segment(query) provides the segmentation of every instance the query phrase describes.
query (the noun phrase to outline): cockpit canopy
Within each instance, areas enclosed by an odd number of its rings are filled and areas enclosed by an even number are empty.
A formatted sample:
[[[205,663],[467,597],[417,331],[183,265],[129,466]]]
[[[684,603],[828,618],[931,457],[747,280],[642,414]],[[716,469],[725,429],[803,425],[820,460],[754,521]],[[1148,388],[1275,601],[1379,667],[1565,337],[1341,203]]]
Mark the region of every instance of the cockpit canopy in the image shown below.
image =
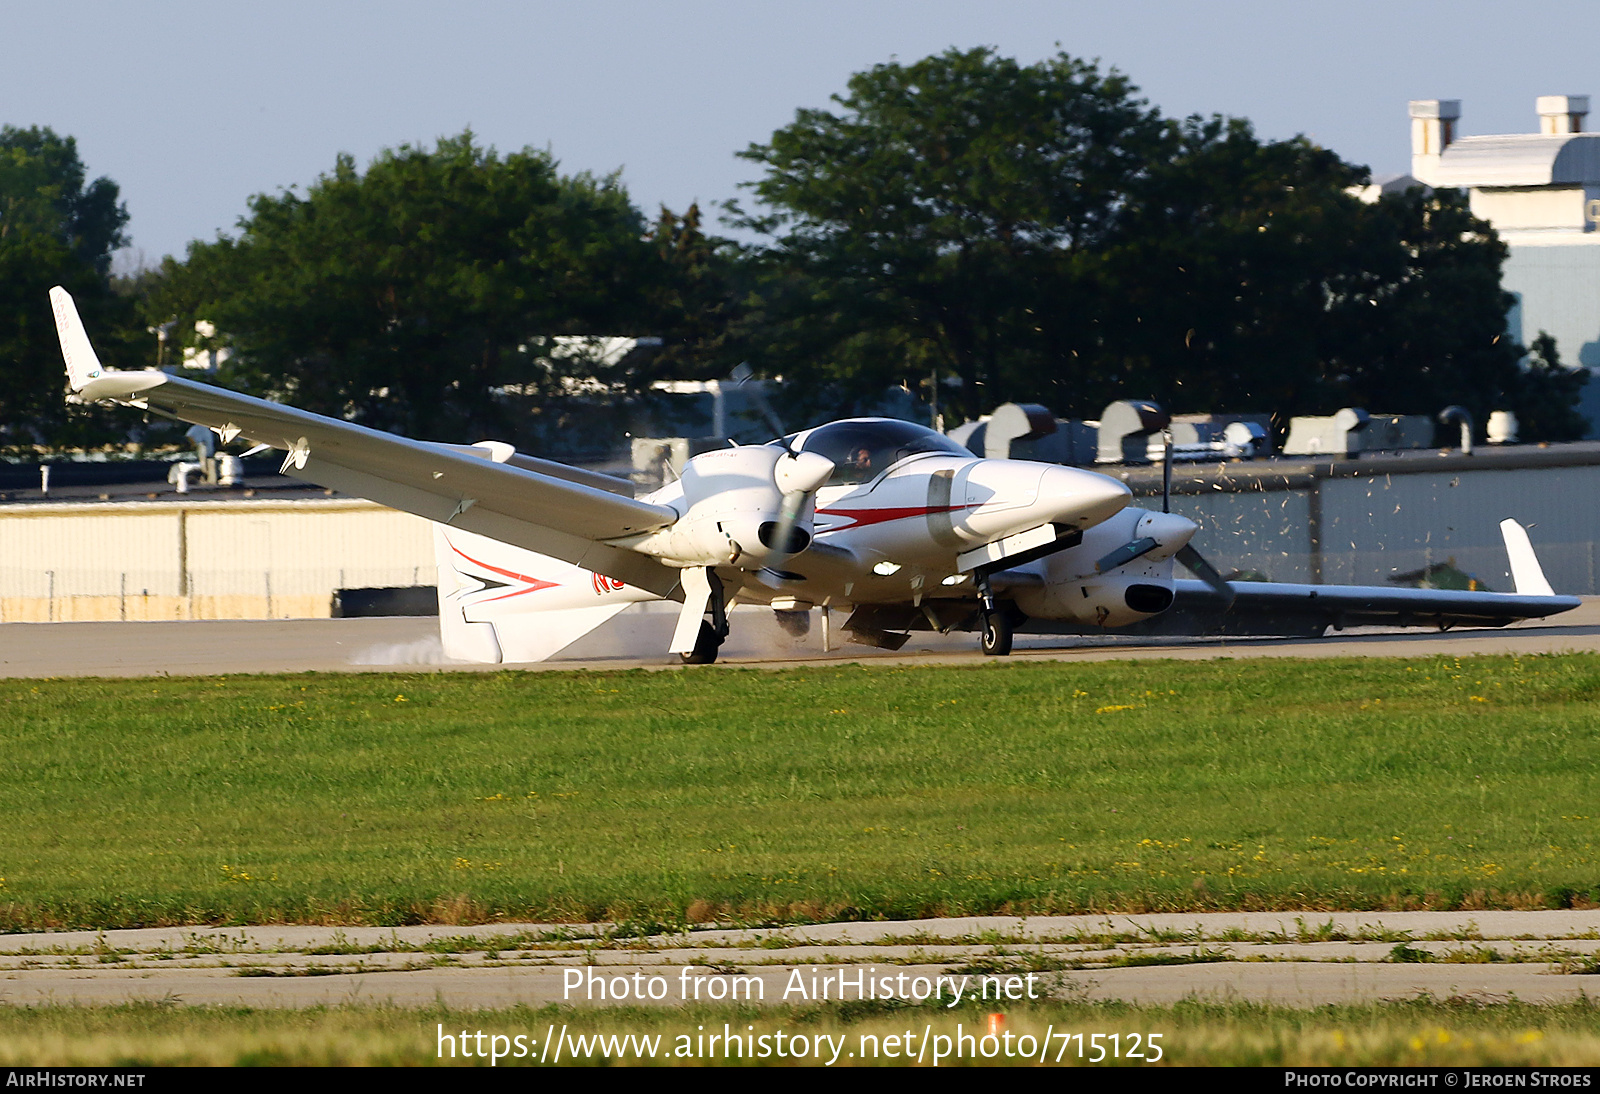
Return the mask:
[[[817,453],[834,462],[836,468],[826,485],[847,485],[869,481],[901,459],[914,454],[939,453],[972,458],[971,452],[953,440],[929,428],[902,420],[879,418],[862,418],[838,421],[786,436],[780,443],[792,448],[798,440],[798,450]]]

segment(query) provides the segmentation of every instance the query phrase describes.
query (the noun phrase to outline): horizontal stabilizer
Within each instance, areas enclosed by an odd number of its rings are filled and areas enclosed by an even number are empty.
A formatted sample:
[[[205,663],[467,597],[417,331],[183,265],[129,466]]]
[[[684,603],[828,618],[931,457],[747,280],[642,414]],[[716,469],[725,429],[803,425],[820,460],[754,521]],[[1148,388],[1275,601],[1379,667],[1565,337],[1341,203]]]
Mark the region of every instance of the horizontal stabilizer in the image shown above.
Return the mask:
[[[487,663],[526,663],[546,660],[589,633],[632,604],[657,599],[655,595],[608,576],[479,535],[437,523],[434,527],[442,649],[453,660]]]

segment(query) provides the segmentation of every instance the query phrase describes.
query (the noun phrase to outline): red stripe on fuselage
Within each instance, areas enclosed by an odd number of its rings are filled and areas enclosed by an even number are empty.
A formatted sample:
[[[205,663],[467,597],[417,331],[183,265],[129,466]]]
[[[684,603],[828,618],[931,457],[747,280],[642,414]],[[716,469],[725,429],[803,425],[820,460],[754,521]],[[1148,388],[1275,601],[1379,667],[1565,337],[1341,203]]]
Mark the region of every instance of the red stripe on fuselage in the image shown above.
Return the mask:
[[[975,507],[978,503],[956,506],[926,506],[870,509],[816,509],[817,516],[841,517],[849,520],[853,523],[831,526],[823,531],[832,532],[852,528],[863,527],[903,519],[937,513],[953,512]]]

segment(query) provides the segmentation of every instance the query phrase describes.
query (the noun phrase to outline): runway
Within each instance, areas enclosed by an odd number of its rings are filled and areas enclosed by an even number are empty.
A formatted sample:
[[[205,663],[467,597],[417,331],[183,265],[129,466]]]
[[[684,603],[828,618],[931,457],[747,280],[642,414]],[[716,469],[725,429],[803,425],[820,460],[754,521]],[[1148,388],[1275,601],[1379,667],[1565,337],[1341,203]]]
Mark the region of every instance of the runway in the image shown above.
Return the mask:
[[[682,668],[677,657],[666,653],[675,614],[671,606],[645,605],[655,610],[626,613],[545,663],[522,665],[454,664],[443,659],[433,618],[320,619],[316,620],[0,624],[0,678],[394,671],[597,670]],[[1600,652],[1600,597],[1587,597],[1579,608],[1547,621],[1533,620],[1503,628],[1450,631],[1361,629],[1316,639],[1162,639],[1018,637],[1011,660],[1201,659],[1263,657],[1314,658]],[[855,663],[884,665],[984,663],[975,635],[918,633],[898,652],[847,643],[824,653],[819,628],[798,640],[778,629],[769,610],[752,607],[734,610],[731,633],[717,664],[726,667],[764,668]]]

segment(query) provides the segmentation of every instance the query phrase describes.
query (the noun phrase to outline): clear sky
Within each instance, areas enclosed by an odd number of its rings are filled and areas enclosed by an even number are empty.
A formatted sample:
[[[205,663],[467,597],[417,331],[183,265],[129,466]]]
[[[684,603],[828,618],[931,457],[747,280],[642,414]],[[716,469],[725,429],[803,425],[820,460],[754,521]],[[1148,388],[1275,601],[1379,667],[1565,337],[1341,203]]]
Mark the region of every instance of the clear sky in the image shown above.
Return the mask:
[[[500,150],[549,147],[566,171],[621,172],[631,195],[646,212],[732,198],[752,168],[733,154],[791,120],[797,107],[826,107],[851,74],[892,58],[907,62],[949,48],[988,45],[1028,63],[1063,50],[1124,71],[1165,114],[1220,113],[1249,117],[1264,137],[1304,134],[1382,175],[1409,169],[1408,99],[1461,98],[1463,134],[1534,131],[1537,94],[1600,94],[1592,42],[1600,9],[1577,0],[1295,3],[1278,0],[1056,0],[786,0],[679,0],[376,2],[284,0],[263,4],[53,2],[7,4],[0,69],[0,124],[45,125],[75,138],[91,173],[117,180],[130,211],[133,251],[149,262],[235,227],[250,194],[311,183],[345,150],[363,165],[383,148],[473,130]]]

